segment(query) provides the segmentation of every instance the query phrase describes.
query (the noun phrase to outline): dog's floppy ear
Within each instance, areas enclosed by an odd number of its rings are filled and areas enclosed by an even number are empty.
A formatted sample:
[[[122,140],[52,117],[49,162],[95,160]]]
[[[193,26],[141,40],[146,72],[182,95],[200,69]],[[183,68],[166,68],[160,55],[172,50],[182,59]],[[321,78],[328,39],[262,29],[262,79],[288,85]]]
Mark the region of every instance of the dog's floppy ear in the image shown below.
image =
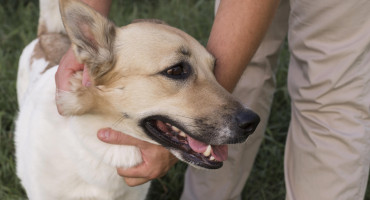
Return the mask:
[[[111,69],[113,66],[115,61],[113,44],[115,39],[116,32],[116,28],[114,24],[84,3],[74,0],[60,0],[60,9],[63,22],[66,30],[71,40],[77,59],[87,67],[88,67],[92,79],[98,79]]]

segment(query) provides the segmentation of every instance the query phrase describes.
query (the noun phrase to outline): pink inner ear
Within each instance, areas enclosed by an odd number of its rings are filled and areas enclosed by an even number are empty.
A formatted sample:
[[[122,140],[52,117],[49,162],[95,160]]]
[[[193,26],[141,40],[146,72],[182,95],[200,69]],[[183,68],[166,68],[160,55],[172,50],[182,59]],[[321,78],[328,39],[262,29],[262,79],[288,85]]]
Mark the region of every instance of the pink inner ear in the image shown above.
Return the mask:
[[[91,32],[91,27],[88,25],[84,23],[79,23],[79,27],[84,38],[88,40],[91,45],[96,48],[97,46],[98,48],[98,44],[92,31]]]

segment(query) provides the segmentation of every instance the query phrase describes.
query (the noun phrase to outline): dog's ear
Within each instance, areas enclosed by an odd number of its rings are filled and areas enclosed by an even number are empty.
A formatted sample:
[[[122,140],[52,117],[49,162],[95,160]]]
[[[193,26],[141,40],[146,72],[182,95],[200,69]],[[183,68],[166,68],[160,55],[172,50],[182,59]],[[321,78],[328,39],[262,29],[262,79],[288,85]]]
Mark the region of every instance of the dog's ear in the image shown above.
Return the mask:
[[[92,85],[91,87],[84,87],[82,84],[82,73],[76,73],[70,80],[71,85],[70,91],[58,91],[57,96],[57,101],[58,107],[61,113],[66,116],[84,114],[90,112],[95,112],[100,101],[99,94],[104,87],[101,82],[103,75],[104,75],[113,68],[115,62],[114,51],[114,42],[117,30],[115,25],[103,16],[85,4],[76,0],[60,0],[59,4],[62,20],[67,33],[71,41],[73,49],[77,59],[87,67],[88,69]]]
[[[75,54],[78,60],[87,67],[88,67],[91,78],[95,80],[98,79],[110,70],[114,65],[115,60],[114,55],[114,46],[113,48],[116,32],[116,27],[114,24],[84,3],[74,0],[60,0],[60,9],[63,22],[68,35],[70,37]]]

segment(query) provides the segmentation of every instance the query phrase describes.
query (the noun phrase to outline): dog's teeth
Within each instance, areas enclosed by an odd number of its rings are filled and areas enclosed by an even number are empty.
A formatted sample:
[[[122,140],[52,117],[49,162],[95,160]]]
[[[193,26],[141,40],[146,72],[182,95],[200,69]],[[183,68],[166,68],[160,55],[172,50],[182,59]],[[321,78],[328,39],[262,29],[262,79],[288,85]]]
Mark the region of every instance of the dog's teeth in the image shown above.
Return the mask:
[[[170,127],[172,128],[172,130],[178,133],[181,131],[181,130],[174,126]]]
[[[215,160],[215,159],[212,155],[209,159],[212,161]]]
[[[212,149],[211,145],[208,145],[206,150],[207,151],[203,152],[203,155],[207,157],[211,155],[211,151]]]
[[[187,137],[185,133],[181,131],[180,131],[179,135],[182,137]]]

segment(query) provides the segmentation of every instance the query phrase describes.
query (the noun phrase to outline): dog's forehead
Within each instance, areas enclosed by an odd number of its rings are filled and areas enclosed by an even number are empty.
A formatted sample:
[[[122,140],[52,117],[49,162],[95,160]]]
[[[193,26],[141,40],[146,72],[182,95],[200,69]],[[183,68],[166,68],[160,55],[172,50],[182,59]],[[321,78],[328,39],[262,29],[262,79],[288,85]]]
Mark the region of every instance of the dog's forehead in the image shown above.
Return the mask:
[[[136,61],[140,60],[144,60],[165,66],[172,62],[178,62],[178,60],[185,60],[192,59],[197,61],[197,62],[212,66],[214,59],[212,55],[198,42],[193,38],[181,30],[174,28],[164,24],[159,24],[148,22],[142,22],[138,23],[134,23],[119,29],[117,33],[115,44],[119,60],[124,59],[127,61],[132,58]],[[120,58],[120,56],[126,56],[126,58]]]
[[[133,23],[126,26],[120,28],[119,35],[123,37],[122,39],[126,38],[130,38],[132,37],[144,41],[148,42],[148,40],[159,40],[163,42],[175,42],[175,46],[178,42],[182,43],[186,42],[190,42],[191,38],[191,37],[184,32],[180,30],[165,24],[154,23],[150,22],[144,22],[146,21],[143,22]]]

